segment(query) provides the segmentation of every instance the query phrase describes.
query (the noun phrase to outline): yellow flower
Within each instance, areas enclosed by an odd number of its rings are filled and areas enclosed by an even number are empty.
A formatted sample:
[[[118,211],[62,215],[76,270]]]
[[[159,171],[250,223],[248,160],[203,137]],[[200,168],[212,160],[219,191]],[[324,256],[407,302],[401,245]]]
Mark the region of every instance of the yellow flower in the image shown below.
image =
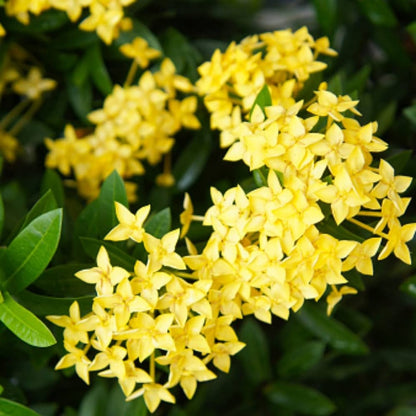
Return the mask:
[[[327,315],[330,315],[332,313],[333,309],[337,303],[341,300],[343,295],[351,294],[355,294],[357,293],[357,289],[347,286],[342,286],[339,290],[334,286],[332,286],[332,290],[331,292],[327,297]]]
[[[38,67],[32,67],[29,71],[27,78],[23,78],[16,80],[18,81],[13,82],[12,87],[15,92],[19,94],[24,95],[30,99],[33,100],[40,98],[43,92],[54,89],[57,85],[56,81],[51,79],[43,78],[40,71]]]
[[[146,40],[140,37],[136,37],[131,43],[122,45],[120,48],[120,50],[126,57],[133,58],[137,64],[144,68],[148,67],[151,60],[158,58],[161,54],[161,52],[155,49],[151,48]]]
[[[146,405],[150,412],[154,412],[158,407],[161,401],[163,401],[171,403],[175,403],[175,397],[170,393],[168,389],[160,384],[154,383],[148,383],[143,385],[143,387],[130,395],[126,400],[133,400],[143,395]]]
[[[101,246],[97,256],[97,267],[82,270],[76,273],[75,276],[87,283],[96,284],[96,290],[99,295],[112,295],[114,286],[130,275],[130,273],[124,269],[118,266],[112,267],[108,254],[104,246]]]
[[[145,234],[143,224],[147,217],[150,211],[150,205],[142,207],[133,214],[123,205],[119,202],[115,202],[116,215],[119,222],[119,224],[110,231],[105,237],[106,240],[119,241],[126,240],[130,238],[137,242],[141,242]]]

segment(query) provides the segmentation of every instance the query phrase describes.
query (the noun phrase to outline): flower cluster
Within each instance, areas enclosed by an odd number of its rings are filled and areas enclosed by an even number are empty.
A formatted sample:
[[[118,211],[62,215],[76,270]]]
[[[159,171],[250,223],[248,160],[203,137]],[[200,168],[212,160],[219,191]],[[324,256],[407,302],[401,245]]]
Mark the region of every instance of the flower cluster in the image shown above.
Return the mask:
[[[130,85],[138,65],[147,66],[150,60],[158,57],[161,52],[149,47],[145,39],[137,38],[130,44],[122,45],[121,50],[128,56],[134,59],[131,70],[123,87],[116,85],[110,95],[106,97],[102,108],[91,112],[87,117],[95,126],[94,130],[83,137],[77,137],[77,132],[71,124],[66,126],[63,138],[56,140],[46,139],[46,145],[49,150],[45,163],[47,167],[59,169],[62,174],[67,175],[73,173],[79,193],[89,199],[94,199],[98,194],[102,181],[115,169],[127,182],[130,200],[135,200],[135,184],[127,180],[136,175],[142,175],[145,171],[142,161],[146,161],[152,165],[159,163],[163,155],[169,154],[174,142],[174,135],[182,128],[198,129],[200,125],[194,114],[197,107],[197,99],[194,95],[179,99],[178,92],[190,93],[193,88],[189,80],[177,74],[171,59],[165,58],[156,72],[147,71],[142,74],[137,85]],[[160,185],[172,185],[173,179],[168,169],[156,179]]]
[[[132,272],[117,266],[112,266],[106,249],[101,247],[97,256],[97,267],[80,271],[75,275],[85,282],[95,285],[96,295],[92,304],[92,311],[85,316],[81,316],[78,303],[74,302],[70,308],[69,316],[48,316],[50,321],[64,328],[64,346],[67,353],[56,365],[57,370],[74,366],[78,375],[89,385],[89,372],[99,371],[98,375],[117,379],[128,401],[143,395],[148,409],[153,412],[159,406],[160,401],[175,402],[175,398],[169,390],[179,384],[189,399],[194,395],[198,382],[210,380],[217,376],[208,366],[211,362],[219,370],[229,372],[230,357],[243,348],[231,326],[234,316],[220,313],[220,307],[210,299],[212,279],[208,276],[197,278],[186,271],[185,259],[174,251],[179,237],[179,229],[171,231],[159,239],[146,232],[143,225],[151,206],[142,207],[134,214],[121,204],[116,203],[116,213],[120,223],[105,238],[109,240],[121,241],[129,238],[143,246],[147,254],[147,263],[137,260]],[[167,369],[168,375],[156,373],[156,364]]]
[[[13,16],[26,26],[30,21],[30,14],[38,15],[50,8],[64,11],[72,22],[78,21],[82,14],[84,8],[88,8],[90,14],[79,24],[80,30],[91,31],[96,31],[98,35],[106,44],[111,44],[111,42],[119,36],[120,30],[126,30],[131,27],[131,23],[130,19],[124,16],[124,8],[132,3],[136,0],[114,0],[110,1],[102,0],[43,0],[39,1],[23,0],[7,0],[4,5],[6,13],[10,16]],[[0,24],[0,36],[4,36],[5,32],[4,28]]]
[[[22,49],[16,45],[12,45],[5,56],[2,64],[0,68],[0,97],[7,95],[19,95],[19,100],[15,105],[0,121],[0,154],[9,162],[15,161],[19,148],[18,134],[39,108],[42,102],[42,97],[44,93],[56,87],[56,81],[43,77],[39,67],[28,62],[27,53]]]
[[[335,51],[329,48],[329,40],[325,37],[315,40],[308,32],[307,28],[303,27],[294,33],[289,29],[247,37],[238,44],[232,42],[223,54],[217,49],[210,60],[199,67],[200,78],[196,84],[199,93],[204,96],[204,102],[211,115],[211,128],[222,130],[238,123],[241,118],[241,113],[246,114],[250,111],[258,94],[265,84],[269,85],[273,104],[287,107],[294,104],[294,96],[301,88],[311,73],[321,71],[326,68],[326,64],[317,60],[318,54],[336,55]]]
[[[361,115],[356,108],[358,101],[346,96],[338,96],[327,90],[327,84],[323,82],[307,104],[295,98],[310,72],[321,70],[324,65],[314,60],[318,52],[333,53],[324,37],[314,43],[304,27],[297,32],[281,31],[246,39],[238,45],[232,44],[223,55],[216,50],[211,61],[200,66],[201,79],[197,83],[200,93],[205,93],[205,103],[211,114],[212,126],[221,130],[221,146],[229,148],[224,159],[230,161],[243,161],[258,177],[263,175],[261,186],[247,194],[239,187],[229,189],[223,196],[218,190],[212,189],[213,206],[206,214],[204,224],[212,226],[214,231],[199,259],[200,264],[209,264],[219,281],[232,283],[234,290],[229,300],[233,302],[236,313],[254,313],[259,319],[270,322],[271,313],[287,319],[290,309],[296,311],[309,297],[318,300],[331,286],[332,292],[327,296],[328,314],[344,294],[357,292],[354,288],[335,286],[349,283],[342,273],[354,268],[366,275],[373,275],[372,258],[383,259],[392,253],[408,265],[412,261],[406,244],[415,234],[416,224],[401,225],[400,220],[411,199],[399,196],[410,186],[411,177],[396,176],[393,168],[386,160],[374,161],[373,153],[385,151],[388,144],[375,136],[377,123],[360,124],[354,117]],[[338,227],[343,223],[364,230],[365,237],[352,240],[340,239],[328,231],[328,215],[332,217]],[[262,50],[250,58],[245,53],[248,44],[256,52],[255,45]],[[257,105],[259,90],[269,103],[262,106]],[[203,273],[197,263],[194,268],[196,275]],[[237,65],[243,55],[248,65]],[[251,59],[256,62],[251,73]]]

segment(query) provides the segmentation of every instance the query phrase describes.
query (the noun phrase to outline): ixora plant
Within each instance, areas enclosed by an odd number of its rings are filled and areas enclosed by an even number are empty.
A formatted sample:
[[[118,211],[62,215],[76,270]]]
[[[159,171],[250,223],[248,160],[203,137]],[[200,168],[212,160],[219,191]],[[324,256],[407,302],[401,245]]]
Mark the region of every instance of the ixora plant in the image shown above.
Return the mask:
[[[411,177],[399,174],[397,159],[388,157],[388,143],[377,136],[378,123],[362,117],[357,96],[343,95],[330,79],[324,82],[325,59],[337,56],[327,37],[314,38],[306,27],[259,33],[217,48],[210,46],[205,61],[183,35],[171,28],[158,37],[134,17],[142,12],[153,23],[160,11],[152,1],[116,0],[0,0],[0,138],[1,170],[15,174],[19,161],[36,160],[42,176],[41,196],[21,221],[8,224],[9,212],[20,214],[18,185],[0,188],[0,316],[2,337],[18,337],[32,363],[38,360],[47,373],[44,389],[76,373],[88,390],[80,406],[79,415],[136,416],[166,411],[172,416],[200,414],[180,408],[199,401],[200,383],[232,374],[231,362],[252,349],[246,364],[254,381],[253,392],[277,406],[270,414],[295,415],[323,416],[333,414],[337,405],[318,391],[293,381],[291,377],[319,362],[327,345],[334,353],[365,354],[368,349],[359,336],[331,316],[344,296],[356,294],[365,287],[362,276],[374,276],[379,262],[394,256],[409,270],[413,259],[409,246],[416,232],[416,223],[409,219]],[[45,391],[35,398],[39,408],[23,406],[30,403],[17,388],[29,365],[14,370],[14,348],[0,342],[0,355],[8,358],[6,373],[0,378],[0,415],[35,416],[40,414],[74,416],[80,399],[75,387],[56,407],[41,406],[49,397]],[[321,340],[289,334],[288,349],[275,350],[285,358],[276,366],[281,379],[272,383],[261,340],[266,338],[258,322],[290,325],[295,319]],[[241,172],[235,181],[215,181],[208,175],[208,187],[191,188],[207,165],[210,174],[224,160]],[[381,2],[360,2],[368,15],[387,27],[393,23]],[[110,385],[112,378],[117,392],[94,407],[89,401],[96,385]],[[211,137],[218,137],[223,160],[208,159]],[[182,212],[172,216],[170,208],[177,208],[172,195],[179,195]],[[351,320],[358,326],[366,319],[356,315]],[[409,292],[414,292],[415,277],[409,278]],[[40,346],[44,356],[28,354]],[[329,7],[316,7],[321,15]],[[252,406],[237,414],[249,414]],[[336,2],[313,2],[327,6]],[[341,373],[334,370],[331,381]]]
[[[170,230],[164,214],[148,218],[151,207],[147,205],[132,213],[123,203],[115,202],[117,225],[108,232],[98,252],[96,266],[78,271],[75,276],[84,282],[95,285],[95,295],[88,313],[82,316],[76,300],[71,306],[68,316],[47,316],[50,321],[64,328],[64,345],[67,352],[57,364],[57,370],[74,366],[77,373],[88,385],[91,371],[117,380],[129,401],[143,395],[147,407],[153,413],[162,401],[175,402],[171,389],[179,384],[188,398],[192,398],[199,382],[213,379],[217,370],[229,372],[230,358],[243,348],[232,326],[234,322],[252,314],[259,320],[270,323],[273,315],[288,320],[291,311],[297,312],[308,299],[318,300],[326,295],[328,315],[344,295],[358,293],[349,277],[353,271],[368,275],[373,275],[372,259],[383,260],[392,253],[406,264],[412,262],[407,244],[415,235],[416,223],[402,224],[399,219],[406,211],[410,198],[400,196],[411,184],[411,177],[395,175],[393,167],[386,160],[374,158],[374,154],[386,150],[387,144],[375,136],[378,125],[374,122],[363,125],[359,124],[358,100],[333,94],[323,82],[310,98],[301,99],[303,85],[311,73],[324,69],[325,65],[316,60],[319,53],[335,54],[325,38],[314,40],[306,28],[294,32],[287,30],[253,36],[232,44],[222,54],[218,49],[210,60],[199,67],[200,78],[195,85],[211,114],[211,127],[221,129],[221,145],[228,148],[224,160],[244,162],[254,174],[249,190],[239,185],[223,192],[211,187],[212,205],[203,216],[194,215],[190,196],[186,194],[180,221],[182,228]],[[131,241],[122,247],[134,258],[134,267],[126,268],[111,260],[112,242]],[[185,236],[193,221],[200,221],[211,230],[208,239],[197,247]],[[178,245],[179,238],[185,238],[186,255]]]

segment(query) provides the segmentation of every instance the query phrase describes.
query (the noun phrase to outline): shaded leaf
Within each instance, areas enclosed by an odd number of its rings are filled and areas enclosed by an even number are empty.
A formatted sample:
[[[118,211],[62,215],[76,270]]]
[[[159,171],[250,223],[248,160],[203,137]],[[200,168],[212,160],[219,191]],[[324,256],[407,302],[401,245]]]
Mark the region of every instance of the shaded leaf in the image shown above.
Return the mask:
[[[318,391],[300,384],[281,382],[275,382],[267,387],[265,390],[266,397],[272,402],[297,412],[310,416],[323,416],[332,414],[336,409],[334,403],[327,397]]]
[[[107,95],[111,93],[113,88],[113,84],[102,56],[102,52],[99,43],[95,43],[92,47],[89,48],[86,54],[86,60],[88,64],[89,71],[92,81],[102,94]]]
[[[119,202],[127,207],[128,205],[127,196],[123,180],[115,169],[105,180],[102,185],[100,193],[97,199],[97,223],[96,225],[99,230],[99,236],[103,237],[114,227],[118,224],[118,221],[116,215],[114,202]]]
[[[324,34],[330,38],[332,38],[334,34],[335,29],[337,25],[337,6],[338,2],[335,0],[313,0],[313,2],[319,24],[321,27]]]
[[[256,320],[246,318],[239,333],[239,339],[247,345],[245,347],[238,356],[241,360],[245,369],[245,375],[255,386],[271,378],[271,371],[270,354],[267,339],[259,324]]]
[[[374,25],[392,27],[397,24],[397,20],[392,10],[386,0],[372,0],[370,1],[360,1],[358,2],[363,12]]]
[[[207,162],[210,155],[212,146],[210,132],[206,128],[194,133],[193,138],[190,142],[181,152],[173,168],[172,172],[176,181],[176,189],[181,192],[187,190],[190,186],[196,182],[200,174],[206,167]]]
[[[104,246],[109,254],[110,260],[113,266],[117,265],[127,270],[133,270],[136,259],[133,257],[129,256],[126,252],[115,246],[113,242],[109,241],[104,241],[87,237],[81,237],[80,239],[85,251],[89,256],[95,260],[98,253],[100,247]]]
[[[52,191],[54,198],[59,207],[64,207],[64,189],[61,178],[56,171],[50,169],[46,169],[44,174],[42,178],[41,187],[41,194],[43,194],[50,190]]]
[[[37,412],[21,404],[4,398],[0,398],[0,416],[41,416]]]
[[[416,298],[416,275],[408,278],[399,286],[400,290],[411,296]]]
[[[303,374],[304,373],[315,366],[322,358],[325,348],[325,343],[318,341],[310,341],[298,346],[298,347],[289,350],[278,360],[277,368],[278,374],[282,377],[291,377]]]
[[[148,221],[144,225],[145,231],[150,234],[157,238],[162,238],[165,234],[169,232],[171,228],[171,213],[170,208],[165,208],[156,214],[150,217]]]
[[[45,324],[36,317],[32,312],[20,305],[12,298],[8,292],[3,292],[4,302],[0,303],[0,319],[18,338],[30,345],[38,347],[47,347],[56,343],[56,341],[52,334]]]
[[[41,316],[54,315],[67,315],[70,307],[74,301],[77,301],[84,314],[91,310],[93,296],[73,297],[55,297],[36,294],[26,290],[19,293],[16,297],[19,303],[37,315]],[[85,287],[90,285],[84,283]]]
[[[324,311],[320,309],[317,305],[313,305],[309,303],[305,303],[299,312],[295,315],[305,328],[307,329],[316,336],[327,342],[335,349],[346,354],[365,354],[368,352],[368,348],[364,342],[344,325],[332,317],[327,316]]]
[[[7,248],[2,254],[2,267],[5,274],[6,286],[10,292],[17,292],[25,288],[39,276],[49,263],[55,253],[60,237],[62,218],[62,209],[56,209],[40,216],[34,220],[16,236]]]

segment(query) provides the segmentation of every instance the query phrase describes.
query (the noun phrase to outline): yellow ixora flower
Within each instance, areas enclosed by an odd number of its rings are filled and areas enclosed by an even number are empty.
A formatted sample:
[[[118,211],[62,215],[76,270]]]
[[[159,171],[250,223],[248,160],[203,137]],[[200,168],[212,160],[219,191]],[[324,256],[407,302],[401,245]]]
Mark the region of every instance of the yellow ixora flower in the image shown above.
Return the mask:
[[[161,56],[161,52],[157,49],[151,48],[146,40],[140,37],[137,37],[130,43],[123,44],[120,48],[120,51],[127,57],[134,59],[141,68],[148,68],[150,61],[155,59]]]

